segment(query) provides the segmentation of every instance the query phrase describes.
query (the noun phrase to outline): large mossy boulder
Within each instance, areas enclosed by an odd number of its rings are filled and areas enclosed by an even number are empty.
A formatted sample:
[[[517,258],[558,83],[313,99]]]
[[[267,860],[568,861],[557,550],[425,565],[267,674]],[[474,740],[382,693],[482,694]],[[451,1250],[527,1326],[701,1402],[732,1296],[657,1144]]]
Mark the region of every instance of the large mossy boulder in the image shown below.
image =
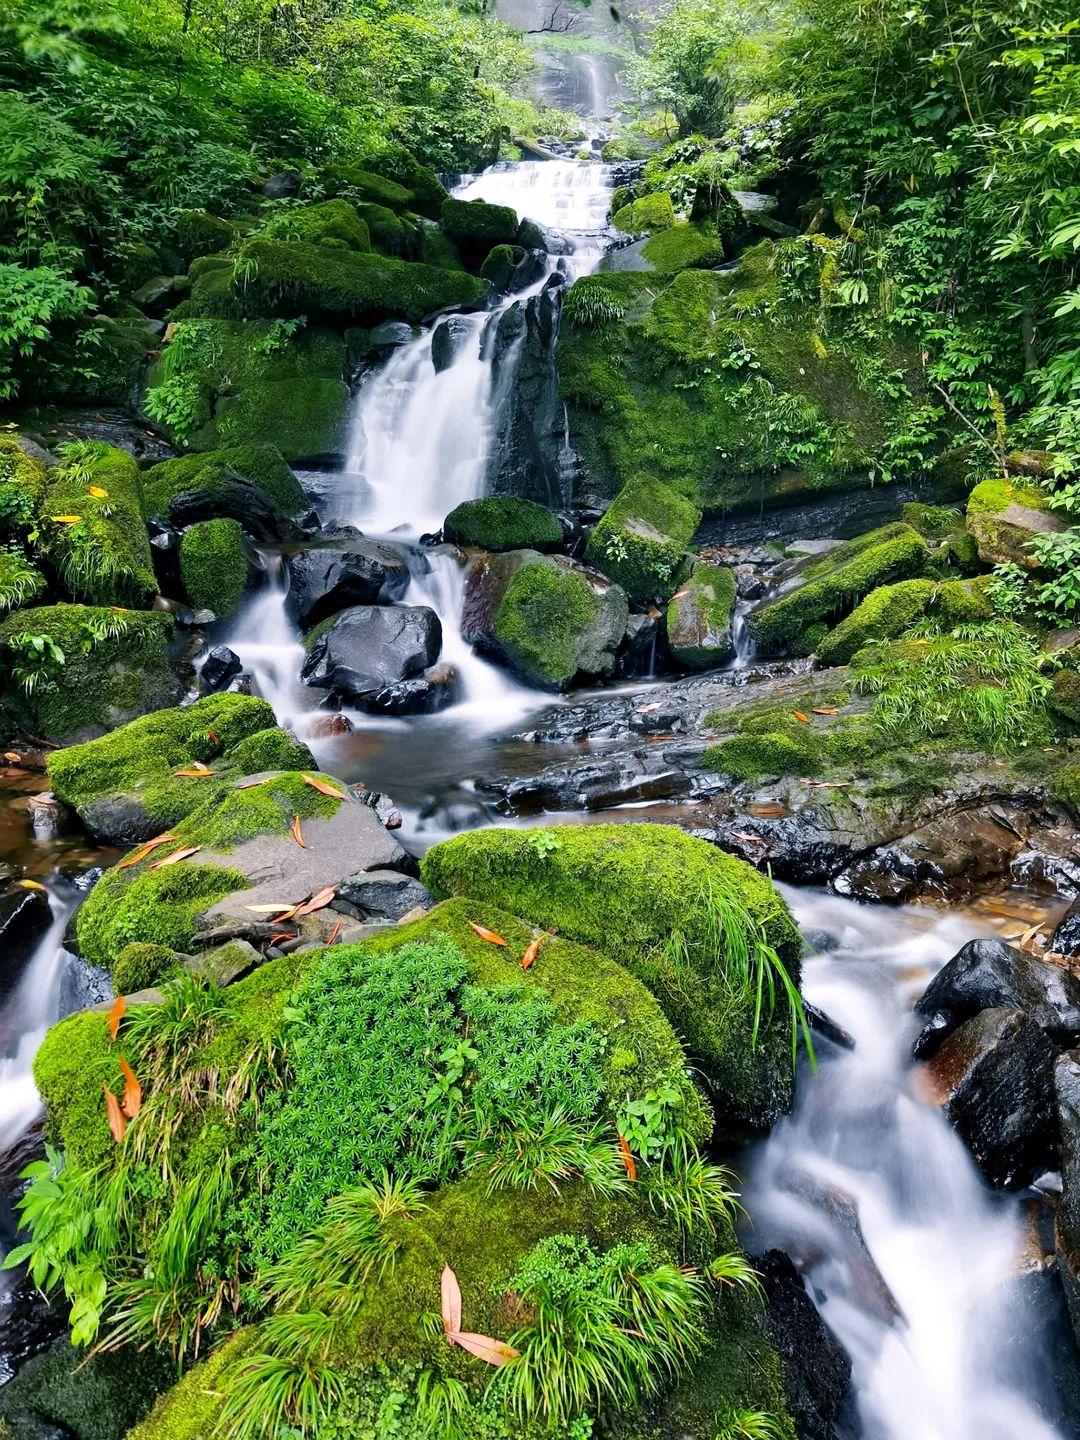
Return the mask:
[[[305,316],[335,324],[376,324],[394,318],[417,321],[443,307],[479,305],[485,297],[484,283],[465,273],[380,255],[254,236],[245,246],[244,268],[237,272],[215,270],[197,277],[184,311],[190,316]]]
[[[11,726],[48,741],[69,743],[120,725],[151,711],[177,703],[185,686],[170,666],[168,649],[175,623],[165,612],[141,612],[67,603],[15,611],[0,622],[0,664],[4,712]]]
[[[531,685],[562,691],[581,680],[611,676],[630,612],[626,595],[621,587],[594,571],[532,550],[516,550],[481,557],[469,568],[461,631],[467,641],[511,668]]]
[[[157,592],[136,461],[126,451],[90,444],[85,455],[73,453],[52,474],[42,508],[42,520],[48,531],[48,552],[72,598],[89,604],[144,606]]]
[[[518,216],[511,207],[491,204],[482,200],[467,201],[449,198],[442,208],[441,223],[443,231],[457,246],[470,265],[479,266],[492,248],[499,245],[511,245],[515,243],[518,229]]]
[[[363,254],[371,249],[371,237],[367,225],[358,212],[356,206],[343,199],[332,199],[316,204],[291,208],[273,216],[261,226],[259,233],[270,238],[314,244],[330,244]]]
[[[414,211],[423,216],[437,220],[449,196],[433,171],[419,162],[405,149],[398,147],[369,158],[361,165],[332,165],[323,172],[323,183],[331,193],[344,194],[354,199],[374,201],[393,210]]]
[[[764,1017],[757,1035],[754,1020],[757,966],[780,966],[796,982],[802,941],[784,903],[770,881],[744,864],[668,825],[589,825],[571,829],[478,831],[441,843],[427,853],[421,867],[423,881],[435,896],[461,895],[485,900],[573,940],[589,944],[615,957],[654,992],[668,1018],[707,1071],[723,1120],[733,1127],[766,1127],[791,1103],[791,1016],[782,983],[774,1012]]]
[[[670,597],[686,564],[687,548],[701,520],[701,510],[670,487],[653,478],[640,476],[624,486],[597,524],[586,548],[586,560],[621,585],[634,600],[649,602]]]
[[[666,620],[668,643],[673,658],[681,665],[694,670],[711,669],[733,658],[732,617],[736,596],[735,580],[730,567],[707,562],[697,562],[687,582],[668,604]]]
[[[341,337],[325,329],[307,327],[282,335],[269,321],[187,319],[176,326],[148,380],[147,406],[155,409],[162,396],[182,395],[184,408],[182,438],[187,448],[202,451],[270,444],[287,459],[314,462],[339,459],[347,445],[350,411],[345,344]]]
[[[612,218],[615,228],[629,234],[651,234],[672,228],[677,223],[673,203],[667,191],[659,191],[644,195],[621,207]]]
[[[0,537],[5,541],[14,538],[21,538],[37,527],[48,486],[48,471],[43,459],[29,451],[16,435],[0,434]]]
[[[280,451],[270,444],[257,443],[182,456],[153,466],[141,476],[146,515],[181,526],[208,519],[227,517],[237,521],[258,539],[282,539],[291,527],[291,520],[308,509],[306,495]]]
[[[793,587],[776,600],[766,602],[751,613],[749,623],[752,636],[761,653],[809,653],[824,638],[828,626],[846,617],[861,600],[880,587],[921,574],[928,560],[928,548],[922,537],[908,525],[898,522],[867,533],[838,547],[823,557],[799,564],[793,577]]]
[[[567,403],[572,437],[587,463],[578,494],[591,501],[611,496],[645,470],[710,512],[738,509],[863,483],[884,463],[886,447],[913,423],[924,398],[918,354],[895,351],[886,370],[858,328],[834,322],[827,337],[819,333],[820,307],[792,280],[805,256],[811,268],[822,261],[810,240],[766,242],[742,254],[737,269],[720,272],[680,265],[705,263],[693,251],[703,237],[686,225],[655,235],[645,248],[664,247],[656,262],[659,270],[678,269],[676,274],[617,272],[583,276],[568,292],[556,350],[561,393]]]
[[[554,513],[533,501],[510,496],[491,496],[461,503],[447,516],[444,525],[444,535],[448,541],[489,551],[521,549],[545,550],[559,548],[565,539],[562,523]]]
[[[157,710],[94,740],[55,751],[48,757],[48,773],[55,795],[74,809],[93,836],[111,843],[136,844],[164,832],[213,798],[222,798],[240,777],[272,770],[292,770],[315,765],[309,750],[292,736],[276,727],[273,710],[263,699],[237,694],[209,696],[187,707]]]
[[[230,619],[239,608],[248,585],[251,569],[240,524],[235,519],[217,518],[193,524],[182,533],[179,548],[179,563],[182,585],[189,604],[196,610],[208,609],[219,619]]]
[[[1014,564],[1028,570],[1039,569],[1039,561],[1030,549],[1031,542],[1038,537],[1059,532],[1066,528],[1066,522],[1047,508],[1047,493],[1036,484],[1019,479],[995,479],[981,482],[971,491],[967,506],[967,525],[976,542],[980,558],[988,564]]]
[[[983,588],[961,581],[940,581],[929,579],[911,579],[873,589],[854,611],[816,645],[816,654],[824,665],[846,665],[865,645],[898,639],[918,620],[931,613],[945,628],[990,619],[993,610]]]
[[[725,255],[725,245],[722,237],[713,224],[701,222],[686,222],[656,231],[642,247],[641,254],[656,272],[672,274],[691,268],[711,269],[723,262]]]

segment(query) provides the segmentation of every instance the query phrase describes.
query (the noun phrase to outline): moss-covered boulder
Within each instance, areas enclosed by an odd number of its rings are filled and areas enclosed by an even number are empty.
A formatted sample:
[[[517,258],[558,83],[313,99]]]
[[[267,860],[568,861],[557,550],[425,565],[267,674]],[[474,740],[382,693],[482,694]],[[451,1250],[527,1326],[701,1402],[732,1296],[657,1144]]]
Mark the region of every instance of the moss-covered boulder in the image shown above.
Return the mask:
[[[21,1365],[17,1374],[0,1389],[0,1425],[6,1440],[47,1440],[62,1435],[67,1440],[120,1440],[147,1414],[157,1395],[175,1379],[175,1366],[164,1352],[155,1348],[134,1354],[96,1353],[88,1355],[63,1337]]]
[[[357,205],[357,210],[368,230],[373,248],[381,254],[406,260],[424,260],[421,228],[381,203],[365,202]],[[459,257],[457,268],[462,268]]]
[[[481,556],[469,569],[462,621],[463,638],[509,666],[530,683],[555,690],[567,689],[578,680],[612,675],[616,654],[625,632],[629,609],[625,591],[596,572],[533,550],[514,550],[501,554]]]
[[[734,655],[731,623],[736,597],[734,576],[727,566],[698,561],[687,582],[669,603],[667,611],[667,636],[671,654],[678,663],[690,669],[708,669],[724,663]]]
[[[703,222],[686,222],[662,229],[653,234],[642,248],[642,255],[655,271],[673,274],[689,268],[711,269],[721,263],[725,256],[724,241],[714,226]]]
[[[14,544],[0,549],[0,615],[26,605],[43,596],[47,588],[47,582],[44,576]]]
[[[418,162],[404,147],[395,147],[369,159],[362,165],[336,165],[328,167],[323,173],[323,180],[329,192],[347,195],[353,199],[374,201],[388,208],[412,211],[435,220],[439,217],[447,199],[447,193],[432,170]]]
[[[488,830],[457,837],[432,848],[421,864],[422,879],[435,896],[464,895],[497,905],[571,939],[589,944],[614,956],[654,992],[669,1019],[708,1072],[720,1110],[730,1124],[754,1127],[768,1125],[789,1103],[791,1091],[791,1017],[781,984],[775,1010],[755,1034],[754,1007],[757,967],[783,965],[786,974],[797,978],[801,942],[788,911],[771,882],[744,864],[670,826],[643,824],[533,830]]]
[[[62,465],[52,473],[42,512],[48,552],[70,594],[77,600],[100,605],[145,605],[157,592],[136,461],[127,452],[90,443],[70,452]]]
[[[1048,703],[1051,709],[1071,726],[1080,726],[1080,673],[1076,669],[1066,668],[1058,671],[1054,676]]]
[[[375,324],[392,317],[414,321],[444,307],[481,304],[485,294],[484,283],[465,273],[375,254],[361,254],[345,249],[255,237],[246,242],[242,266],[231,273],[217,270],[198,276],[185,309],[190,316],[307,316],[340,325],[350,323]],[[483,253],[495,242],[488,240]]]
[[[512,208],[488,203],[482,200],[465,201],[449,198],[444,205],[441,216],[441,225],[446,235],[456,244],[468,263],[478,266],[494,245],[514,245],[518,228],[518,216]]]
[[[676,223],[676,216],[670,195],[665,190],[644,195],[620,208],[612,219],[616,228],[629,234],[653,233],[672,228]]]
[[[988,564],[1011,563],[1028,570],[1039,569],[1039,562],[1030,549],[1031,541],[1039,536],[1056,533],[1066,528],[1066,522],[1048,509],[1046,492],[1036,484],[1018,479],[994,479],[981,482],[971,491],[967,506],[967,526],[977,544],[980,557]]]
[[[252,444],[188,455],[154,465],[141,477],[146,514],[179,526],[210,518],[229,517],[260,539],[283,538],[292,517],[302,515],[308,504],[304,491],[278,449],[269,444]]]
[[[113,843],[138,844],[168,829],[213,798],[221,798],[241,776],[273,770],[293,770],[314,764],[310,751],[292,736],[276,728],[272,708],[260,698],[234,694],[213,695],[181,708],[158,710],[94,740],[55,751],[48,758],[48,775],[57,798],[74,808],[93,835]]]
[[[177,242],[184,260],[190,263],[198,258],[227,249],[238,235],[237,227],[231,222],[214,215],[201,208],[177,212],[175,220]]]
[[[446,518],[444,530],[445,539],[459,544],[491,551],[499,551],[526,548],[536,550],[557,549],[563,544],[564,536],[562,523],[554,513],[535,502],[510,496],[492,496],[459,504]]]
[[[260,229],[260,233],[270,238],[312,244],[339,244],[350,250],[362,253],[371,250],[371,237],[367,225],[358,212],[356,206],[343,199],[333,199],[316,204],[291,208],[271,217]]]
[[[152,710],[177,703],[185,687],[169,665],[168,648],[175,624],[167,613],[130,611],[70,604],[61,604],[16,611],[0,622],[0,667],[4,712],[11,726],[47,740],[66,744],[125,723]]]
[[[946,627],[990,619],[992,608],[983,588],[960,581],[937,581],[929,579],[912,579],[880,587],[870,592],[851,614],[815,646],[818,657],[826,666],[847,664],[861,648],[871,643],[899,639],[915,621],[930,613]]]
[[[845,543],[822,558],[801,564],[796,573],[796,585],[779,599],[763,604],[749,615],[750,631],[761,653],[809,653],[824,637],[824,627],[846,617],[863,598],[879,587],[920,574],[928,560],[928,549],[921,535],[899,521]]]
[[[48,472],[42,460],[27,451],[17,437],[9,434],[0,434],[0,539],[23,537],[37,526],[48,486]]]
[[[182,534],[179,549],[180,573],[185,595],[193,608],[211,610],[218,619],[230,619],[241,605],[248,583],[251,569],[240,524],[233,519],[219,518],[190,525]]]
[[[699,508],[656,478],[639,476],[621,490],[594,529],[586,550],[586,560],[621,585],[631,597],[645,603],[667,598],[674,591],[686,564],[687,548],[702,518]]]
[[[519,246],[502,244],[494,247],[488,253],[480,267],[480,277],[488,281],[496,290],[504,291],[509,288],[516,268],[525,257],[526,251]]]
[[[174,328],[160,358],[149,374],[146,406],[151,413],[162,416],[185,448],[201,451],[271,445],[287,459],[315,462],[341,456],[347,443],[350,406],[345,345],[341,337],[327,330],[304,326],[290,331],[266,321],[186,320]]]

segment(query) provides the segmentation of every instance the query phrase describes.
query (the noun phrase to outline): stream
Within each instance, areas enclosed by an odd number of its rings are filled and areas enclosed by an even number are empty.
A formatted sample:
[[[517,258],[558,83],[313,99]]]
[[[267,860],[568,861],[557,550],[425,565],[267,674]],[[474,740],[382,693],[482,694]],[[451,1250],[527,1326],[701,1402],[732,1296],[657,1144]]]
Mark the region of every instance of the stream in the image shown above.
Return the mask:
[[[817,1074],[804,1065],[795,1110],[769,1138],[740,1158],[751,1250],[777,1246],[793,1256],[824,1319],[852,1357],[855,1391],[852,1435],[874,1440],[1059,1440],[1073,1432],[1057,1426],[1040,1327],[1010,1325],[1011,1285],[1026,1244],[1024,1201],[991,1194],[941,1113],[921,1094],[910,1054],[913,1004],[935,971],[970,937],[999,934],[1006,922],[986,907],[946,912],[929,906],[876,910],[816,891],[786,887],[785,894],[810,944],[805,979],[807,998],[848,1031],[856,1043],[850,1052],[821,1041]],[[565,255],[553,255],[524,291],[504,297],[491,311],[456,318],[452,362],[438,370],[432,356],[434,326],[394,350],[359,386],[349,458],[340,474],[312,477],[312,496],[322,525],[345,524],[409,549],[412,578],[404,603],[430,606],[441,617],[445,659],[459,675],[456,702],[438,715],[389,720],[348,710],[349,733],[326,738],[314,725],[316,697],[298,681],[304,650],[286,607],[287,572],[279,554],[263,551],[264,577],[237,617],[212,638],[233,648],[282,723],[309,738],[320,764],[335,775],[387,791],[404,814],[401,836],[417,852],[451,832],[495,819],[474,783],[491,767],[536,769],[550,758],[543,747],[505,738],[554,701],[475,655],[460,635],[463,571],[453,551],[420,546],[456,504],[486,493],[498,463],[499,419],[515,374],[513,353],[494,364],[499,319],[512,307],[596,267],[605,252],[610,166],[564,160],[507,163],[459,181],[455,194],[507,205],[567,238]],[[79,842],[34,842],[26,816],[25,797],[44,780],[5,776],[0,858],[24,867],[50,889],[53,920],[0,1014],[0,1146],[10,1151],[39,1116],[29,1063],[45,1029],[61,1010],[65,926],[79,895],[70,876],[111,858]],[[839,1195],[855,1202],[862,1238],[859,1243],[829,1200]],[[644,805],[618,817],[648,820],[653,812]],[[568,823],[603,817],[567,814],[553,818]],[[744,640],[734,667],[750,658]],[[3,1350],[20,1348],[9,1332]]]

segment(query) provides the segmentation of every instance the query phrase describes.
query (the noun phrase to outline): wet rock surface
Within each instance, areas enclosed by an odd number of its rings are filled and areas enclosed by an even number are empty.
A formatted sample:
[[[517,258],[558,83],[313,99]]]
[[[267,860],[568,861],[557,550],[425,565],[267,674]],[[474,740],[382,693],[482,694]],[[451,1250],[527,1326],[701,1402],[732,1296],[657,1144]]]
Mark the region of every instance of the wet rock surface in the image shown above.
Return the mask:
[[[1077,1343],[1080,1344],[1080,1051],[1074,1050],[1058,1057],[1054,1071],[1054,1085],[1056,1112],[1060,1132],[1062,1193],[1055,1220],[1055,1241],[1062,1282]]]
[[[311,646],[302,671],[303,683],[327,690],[362,707],[389,688],[417,676],[433,665],[441,649],[442,629],[438,616],[425,606],[356,606],[340,612]]]
[[[0,890],[0,1000],[5,999],[17,985],[26,964],[51,921],[51,912],[47,893],[43,889],[28,888],[16,882]]]
[[[789,1404],[799,1434],[807,1440],[834,1440],[839,1434],[834,1423],[851,1401],[851,1360],[824,1321],[789,1256],[779,1250],[771,1250],[754,1260],[767,1300],[766,1328],[784,1362]]]
[[[288,560],[289,586],[287,601],[289,610],[304,630],[319,621],[348,607],[394,601],[402,598],[409,586],[411,574],[405,555],[398,547],[379,541],[369,540],[357,533],[337,537],[294,555]]]

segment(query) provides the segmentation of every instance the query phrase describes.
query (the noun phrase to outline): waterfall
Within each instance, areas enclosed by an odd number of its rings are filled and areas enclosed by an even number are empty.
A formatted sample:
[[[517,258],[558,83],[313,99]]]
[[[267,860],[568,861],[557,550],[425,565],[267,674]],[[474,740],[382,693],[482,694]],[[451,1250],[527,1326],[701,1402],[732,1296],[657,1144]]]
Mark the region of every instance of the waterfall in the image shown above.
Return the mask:
[[[305,653],[297,629],[286,610],[287,577],[281,555],[261,549],[258,556],[266,579],[244,605],[230,628],[225,642],[239,658],[246,672],[251,675],[256,692],[271,704],[279,724],[294,727],[298,717],[312,708],[312,694],[299,679]]]

